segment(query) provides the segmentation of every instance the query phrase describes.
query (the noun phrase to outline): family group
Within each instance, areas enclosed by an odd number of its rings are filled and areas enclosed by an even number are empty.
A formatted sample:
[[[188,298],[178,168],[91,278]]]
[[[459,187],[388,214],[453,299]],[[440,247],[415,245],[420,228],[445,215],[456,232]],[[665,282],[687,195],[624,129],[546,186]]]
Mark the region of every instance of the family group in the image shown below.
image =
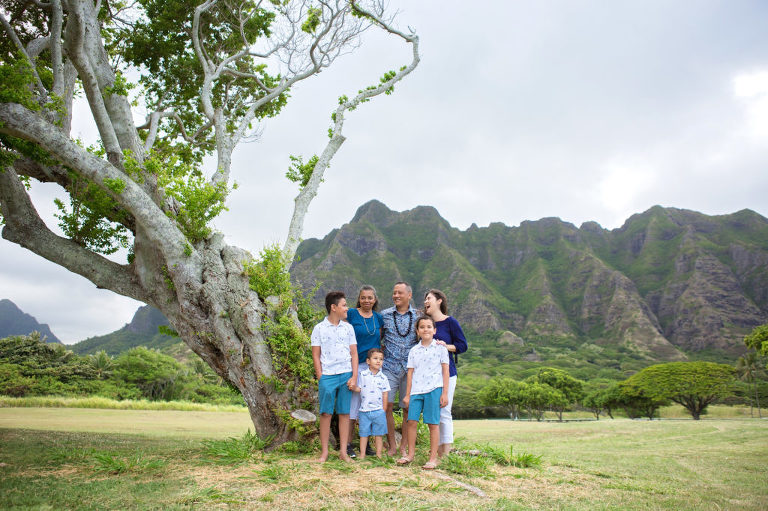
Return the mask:
[[[360,289],[355,307],[349,307],[342,291],[332,291],[324,298],[328,316],[314,328],[311,337],[312,354],[318,385],[320,416],[321,463],[327,460],[332,415],[336,413],[339,419],[339,457],[348,462],[357,455],[349,440],[357,420],[360,439],[360,459],[373,452],[367,441],[374,438],[376,456],[382,456],[383,436],[387,436],[389,456],[395,456],[398,451],[395,434],[394,406],[396,394],[403,413],[403,423],[398,464],[405,465],[414,460],[419,418],[429,427],[430,455],[424,469],[436,469],[438,457],[450,452],[453,442],[453,426],[451,410],[457,379],[456,363],[457,355],[467,350],[466,338],[457,320],[447,314],[447,296],[439,290],[431,289],[425,295],[422,311],[411,306],[412,288],[407,282],[397,282],[393,288],[393,306],[378,312],[378,296],[373,286],[365,285]]]

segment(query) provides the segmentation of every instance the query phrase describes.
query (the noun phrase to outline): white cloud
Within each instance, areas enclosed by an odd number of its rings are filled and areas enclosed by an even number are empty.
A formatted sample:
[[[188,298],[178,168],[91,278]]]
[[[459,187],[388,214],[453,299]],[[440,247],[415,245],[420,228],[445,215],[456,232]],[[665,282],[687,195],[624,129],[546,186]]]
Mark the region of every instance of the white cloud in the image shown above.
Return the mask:
[[[613,220],[608,226],[612,227],[620,225],[626,218],[647,206],[638,200],[657,185],[657,177],[652,169],[638,165],[615,163],[608,163],[603,170],[604,174],[596,187],[596,192],[598,203],[613,216]]]
[[[751,137],[764,140],[768,138],[768,71],[757,71],[738,75],[733,80],[733,88],[734,96],[743,102],[745,110],[746,124],[747,134]]]

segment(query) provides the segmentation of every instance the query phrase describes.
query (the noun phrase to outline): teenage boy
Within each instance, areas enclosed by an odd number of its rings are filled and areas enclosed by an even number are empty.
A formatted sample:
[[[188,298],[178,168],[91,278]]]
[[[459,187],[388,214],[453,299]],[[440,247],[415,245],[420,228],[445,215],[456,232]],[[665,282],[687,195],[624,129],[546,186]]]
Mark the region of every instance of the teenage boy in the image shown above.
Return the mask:
[[[349,414],[351,391],[357,381],[358,363],[355,334],[352,326],[345,321],[348,309],[344,293],[340,291],[332,291],[326,295],[325,304],[328,316],[314,327],[311,336],[311,348],[315,372],[318,379],[318,393],[320,413],[320,427],[321,455],[318,461],[323,462],[327,461],[331,419],[334,412],[339,415],[339,457],[345,461],[352,461],[346,452],[349,435]]]
[[[383,364],[383,352],[378,348],[372,348],[368,350],[366,362],[369,367],[361,371],[358,380],[358,385],[353,388],[353,392],[360,393],[359,425],[360,445],[360,459],[364,459],[366,455],[366,450],[368,443],[368,437],[374,436],[376,456],[381,459],[383,444],[383,436],[387,434],[387,425],[383,405],[387,400],[387,395],[390,389],[388,378],[382,374],[381,368]]]

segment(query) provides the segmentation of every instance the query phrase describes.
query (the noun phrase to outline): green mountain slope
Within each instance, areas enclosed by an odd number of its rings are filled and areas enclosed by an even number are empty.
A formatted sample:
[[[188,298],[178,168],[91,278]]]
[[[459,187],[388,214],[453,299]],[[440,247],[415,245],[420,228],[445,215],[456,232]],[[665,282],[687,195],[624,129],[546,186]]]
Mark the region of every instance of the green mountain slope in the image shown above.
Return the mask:
[[[101,336],[97,336],[86,339],[70,346],[71,350],[79,355],[92,354],[102,350],[113,356],[136,346],[144,346],[149,348],[160,349],[167,348],[179,342],[178,338],[165,335],[158,333],[158,327],[169,323],[160,311],[150,306],[142,306],[136,312],[131,322],[115,332]]]

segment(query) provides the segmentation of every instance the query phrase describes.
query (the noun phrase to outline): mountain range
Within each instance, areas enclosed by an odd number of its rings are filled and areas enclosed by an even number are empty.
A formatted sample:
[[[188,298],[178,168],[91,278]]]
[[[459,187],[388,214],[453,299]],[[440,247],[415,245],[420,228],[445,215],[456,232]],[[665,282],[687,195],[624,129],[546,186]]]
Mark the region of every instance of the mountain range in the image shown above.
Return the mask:
[[[39,332],[46,342],[62,343],[52,332],[48,324],[41,324],[32,316],[23,312],[15,303],[8,299],[0,299],[0,338],[3,338],[15,335],[26,335],[36,331]]]
[[[608,230],[591,221],[578,227],[554,217],[523,222],[516,228],[493,222],[487,227],[472,226],[463,231],[451,226],[433,207],[423,206],[397,213],[375,199],[361,206],[351,221],[322,238],[302,241],[291,271],[293,281],[307,290],[320,283],[312,299],[319,304],[327,291],[338,288],[354,299],[360,284],[373,284],[384,307],[390,305],[389,293],[395,281],[404,280],[412,285],[417,307],[428,288],[439,288],[449,296],[449,311],[469,332],[502,332],[506,342],[536,346],[578,345],[616,346],[648,360],[683,360],[707,355],[732,359],[744,352],[743,336],[753,328],[768,321],[768,220],[750,209],[722,216],[710,216],[687,210],[657,206],[629,218],[621,228]]]

